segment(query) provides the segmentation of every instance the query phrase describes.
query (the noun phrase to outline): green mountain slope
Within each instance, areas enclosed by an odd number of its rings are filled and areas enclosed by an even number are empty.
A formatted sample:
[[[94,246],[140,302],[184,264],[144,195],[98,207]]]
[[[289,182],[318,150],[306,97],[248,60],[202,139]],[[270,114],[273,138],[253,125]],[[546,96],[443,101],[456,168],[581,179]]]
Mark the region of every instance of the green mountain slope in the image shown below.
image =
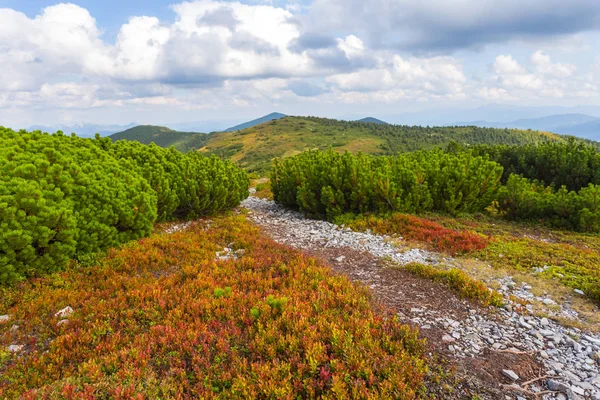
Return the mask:
[[[144,144],[148,144],[153,142],[159,146],[164,147],[168,147],[173,146],[180,151],[185,152],[203,147],[208,139],[208,135],[196,132],[181,132],[172,130],[166,127],[147,125],[140,125],[112,135],[110,137],[113,141],[120,140],[124,140],[137,141]]]
[[[379,119],[372,117],[368,117],[357,120],[357,122],[370,123],[380,124],[384,125],[388,125],[388,123]]]
[[[459,127],[431,127],[388,125],[310,117],[287,117],[272,121],[250,128],[233,132],[222,132],[210,134],[201,152],[215,154],[235,161],[250,171],[264,172],[269,169],[271,160],[276,157],[287,157],[309,149],[325,149],[332,147],[338,151],[363,152],[373,154],[386,154],[447,146],[452,140],[465,145],[484,144],[512,144],[516,145],[549,141],[565,141],[567,137],[545,132],[511,129],[482,128],[473,126]]]

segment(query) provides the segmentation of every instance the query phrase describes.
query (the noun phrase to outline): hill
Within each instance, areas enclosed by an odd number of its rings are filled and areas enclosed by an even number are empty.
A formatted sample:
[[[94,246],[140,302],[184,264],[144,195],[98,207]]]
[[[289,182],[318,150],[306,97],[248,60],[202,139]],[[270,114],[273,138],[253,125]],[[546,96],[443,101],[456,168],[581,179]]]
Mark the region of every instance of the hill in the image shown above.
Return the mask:
[[[556,128],[557,132],[565,134],[570,134],[575,135],[579,137],[591,140],[600,140],[600,118],[596,118],[596,119],[581,123],[573,125],[567,126],[560,126]]]
[[[113,141],[124,140],[137,141],[144,144],[148,144],[153,142],[159,146],[164,147],[168,147],[173,146],[180,151],[185,152],[202,147],[208,138],[207,134],[195,132],[184,132],[176,131],[166,127],[147,125],[140,125],[112,135],[110,137]]]
[[[560,134],[572,135],[587,139],[594,140],[600,139],[600,118],[578,113],[550,115],[537,118],[525,118],[507,122],[492,122],[484,120],[456,123],[462,125],[473,125],[481,127],[508,128],[519,129],[530,129],[553,132]]]
[[[253,127],[263,123],[265,123],[273,120],[277,120],[285,117],[287,115],[275,112],[262,117],[257,119],[240,124],[229,128],[223,131],[229,132],[241,130]]]
[[[481,144],[519,144],[536,143],[552,140],[565,141],[565,137],[551,133],[510,129],[481,128],[474,126],[450,127],[432,127],[387,125],[309,117],[287,117],[239,131],[214,133],[209,135],[201,152],[216,154],[221,157],[230,158],[250,171],[264,172],[269,169],[271,160],[277,157],[286,157],[297,154],[308,149],[326,149],[331,147],[338,151],[363,152],[373,154],[388,154],[446,146],[453,141],[468,145]]]
[[[373,117],[368,117],[358,120],[357,121],[357,122],[372,123],[386,125],[388,125],[388,123]]]

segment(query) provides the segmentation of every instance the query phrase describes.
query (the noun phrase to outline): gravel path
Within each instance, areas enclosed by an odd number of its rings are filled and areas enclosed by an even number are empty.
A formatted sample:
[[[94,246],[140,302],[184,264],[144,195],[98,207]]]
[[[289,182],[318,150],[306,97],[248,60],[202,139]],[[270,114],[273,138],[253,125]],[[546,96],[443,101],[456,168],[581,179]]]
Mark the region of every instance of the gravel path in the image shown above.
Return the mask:
[[[531,297],[526,284],[506,292],[508,306],[504,309],[487,310],[470,308],[464,317],[450,318],[446,310],[424,307],[411,307],[409,314],[399,313],[400,317],[418,326],[421,330],[436,329],[446,332],[436,344],[457,360],[466,360],[493,353],[528,354],[535,356],[543,370],[540,376],[545,378],[527,384],[531,377],[518,376],[524,373],[516,366],[503,366],[499,387],[504,390],[514,389],[510,393],[521,393],[507,398],[586,399],[600,400],[600,335],[565,327],[551,320],[534,316],[526,309],[519,314],[513,311],[508,295],[516,292],[522,297]],[[366,233],[354,232],[327,222],[307,219],[300,213],[288,210],[271,201],[250,196],[241,205],[250,211],[249,217],[266,231],[275,241],[308,251],[349,248],[358,252],[365,252],[380,259],[390,260],[402,264],[416,262],[432,264],[445,263],[454,263],[453,259],[443,257],[439,254],[419,249],[401,251],[390,242],[388,237]],[[354,274],[362,281],[375,289],[380,283],[374,282],[379,276],[372,273],[364,276]],[[343,263],[345,256],[341,256],[335,261]],[[510,284],[511,278],[506,276],[506,282]]]

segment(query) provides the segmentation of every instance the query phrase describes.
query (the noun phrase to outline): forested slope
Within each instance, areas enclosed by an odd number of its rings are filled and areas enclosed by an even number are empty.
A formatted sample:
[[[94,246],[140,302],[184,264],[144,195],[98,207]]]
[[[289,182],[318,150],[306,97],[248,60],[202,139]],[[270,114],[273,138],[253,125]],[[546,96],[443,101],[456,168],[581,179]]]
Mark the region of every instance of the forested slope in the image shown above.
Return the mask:
[[[462,127],[431,127],[386,125],[353,121],[354,122],[311,117],[286,117],[281,119],[240,131],[214,133],[209,136],[201,152],[215,154],[221,157],[231,159],[250,171],[264,172],[270,168],[271,160],[278,157],[288,157],[310,149],[327,149],[331,147],[337,151],[348,150],[355,153],[359,151],[370,154],[387,155],[424,149],[445,148],[453,141],[463,145],[496,144],[519,145],[541,143],[551,141],[566,142],[567,137],[545,132],[529,131],[510,129],[482,128],[472,126]]]
[[[154,143],[162,147],[173,147],[182,152],[186,152],[193,149],[201,148],[209,137],[205,133],[191,132],[183,132],[172,130],[166,127],[147,125],[140,125],[112,135],[109,137],[114,141],[122,140],[135,141],[145,144]]]

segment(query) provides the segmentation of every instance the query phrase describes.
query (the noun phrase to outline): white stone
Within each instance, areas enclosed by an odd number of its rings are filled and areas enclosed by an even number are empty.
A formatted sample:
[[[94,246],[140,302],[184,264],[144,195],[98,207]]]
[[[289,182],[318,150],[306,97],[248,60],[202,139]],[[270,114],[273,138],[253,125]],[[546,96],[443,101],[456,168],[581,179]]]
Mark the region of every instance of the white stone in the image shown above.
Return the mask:
[[[565,369],[562,373],[568,380],[572,382],[576,382],[580,380],[580,377],[570,371],[566,370]]]
[[[563,383],[562,383],[551,379],[547,381],[547,385],[550,390],[560,392],[565,394],[569,394],[571,390],[569,386]]]
[[[68,306],[55,313],[55,317],[65,318],[70,316],[73,312],[73,309],[69,306]]]
[[[443,335],[442,340],[442,341],[450,343],[454,342],[455,340],[452,336],[445,334],[447,335]]]
[[[9,321],[10,319],[9,315],[0,315],[0,323],[5,323]]]
[[[585,390],[582,388],[578,386],[572,386],[571,389],[574,392],[580,395],[585,395]]]
[[[519,324],[523,327],[527,329],[532,329],[533,327],[529,324],[521,317],[519,320]]]
[[[591,336],[587,335],[583,335],[583,339],[584,339],[592,343],[600,346],[600,339],[597,339]]]
[[[502,370],[503,375],[514,381],[520,380],[518,379],[520,378],[514,371],[510,370]]]
[[[587,382],[573,382],[574,385],[581,388],[585,390],[594,390],[594,386]]]
[[[14,353],[22,351],[22,350],[24,347],[24,345],[11,345],[7,347],[7,349],[8,351]]]

